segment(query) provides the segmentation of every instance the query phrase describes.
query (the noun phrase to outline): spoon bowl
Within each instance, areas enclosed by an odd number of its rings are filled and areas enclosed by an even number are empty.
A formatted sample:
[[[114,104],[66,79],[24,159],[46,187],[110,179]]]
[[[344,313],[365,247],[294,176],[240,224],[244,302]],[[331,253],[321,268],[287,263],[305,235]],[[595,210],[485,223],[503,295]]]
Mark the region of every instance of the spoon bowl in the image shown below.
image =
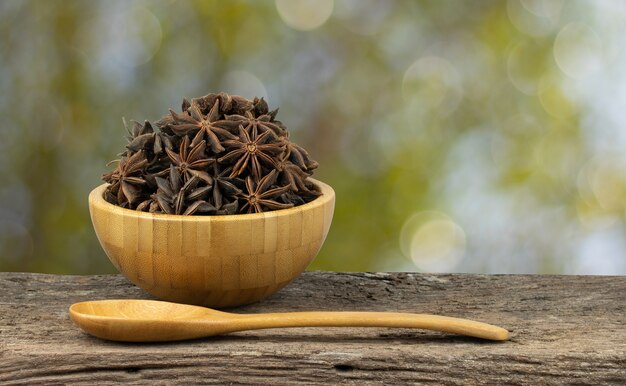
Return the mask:
[[[142,342],[155,341],[170,341],[191,339],[215,335],[226,331],[223,327],[227,325],[224,321],[231,320],[239,315],[224,313],[219,311],[198,306],[159,301],[145,300],[103,300],[78,303],[72,305],[69,311],[71,319],[81,328],[88,333],[97,337],[108,340]]]
[[[205,317],[209,314],[218,314],[222,312],[203,307],[161,301],[143,300],[103,300],[101,301],[92,301],[73,304],[70,308],[71,314],[83,317],[92,317],[113,318],[123,320],[186,320]]]
[[[139,342],[173,341],[199,338],[232,332],[249,330],[286,327],[383,327],[418,328],[457,334],[492,340],[508,340],[508,331],[499,327],[476,321],[435,315],[387,312],[302,312],[251,314],[234,314],[197,306],[150,300],[101,300],[76,303],[70,306],[69,313],[72,320],[84,331],[99,338],[116,341]]]

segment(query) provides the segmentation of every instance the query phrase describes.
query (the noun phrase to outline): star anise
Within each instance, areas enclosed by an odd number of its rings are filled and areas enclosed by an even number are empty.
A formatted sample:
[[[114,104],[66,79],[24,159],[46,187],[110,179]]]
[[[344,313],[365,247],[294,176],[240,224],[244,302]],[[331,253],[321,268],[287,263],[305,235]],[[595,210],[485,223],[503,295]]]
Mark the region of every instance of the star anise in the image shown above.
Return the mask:
[[[283,152],[284,144],[282,141],[273,140],[270,131],[266,131],[259,135],[253,127],[251,135],[241,124],[239,127],[239,139],[224,141],[224,145],[232,150],[217,160],[218,162],[230,164],[234,163],[230,177],[235,177],[241,174],[249,167],[252,177],[258,181],[262,173],[262,163],[274,168],[276,168],[277,164],[274,158]]]
[[[189,202],[187,208],[183,214],[186,215],[191,215],[197,213],[218,214],[217,208],[206,200],[211,189],[211,186],[197,186],[200,180],[198,178],[194,177],[186,183],[183,189],[185,192],[185,200]]]
[[[191,106],[191,104],[187,99],[183,97],[182,106],[182,112],[184,112],[188,110]]]
[[[220,171],[218,163],[213,163],[213,169],[212,202],[218,210],[218,214],[233,214],[237,212],[238,208],[238,204],[237,197],[243,192],[236,185],[244,186],[245,182],[237,178],[227,177],[230,175],[232,168],[225,168]]]
[[[286,203],[288,204],[292,204],[295,206],[304,205],[307,201],[298,194],[292,191],[287,191],[286,193],[282,194],[279,198],[280,202]]]
[[[158,120],[154,122],[154,126],[163,132],[170,134],[174,134],[170,126],[175,123],[173,118],[171,114],[166,114]],[[183,98],[182,105],[182,112],[184,113],[189,109],[190,105],[189,101],[185,98]]]
[[[273,210],[290,208],[294,205],[290,203],[282,203],[275,200],[275,199],[289,190],[289,186],[271,188],[276,181],[277,177],[277,170],[273,170],[265,176],[257,183],[253,180],[250,176],[246,178],[246,193],[242,193],[240,196],[244,203],[244,205],[240,208],[247,213],[258,213],[262,212],[266,209]]]
[[[247,111],[253,109],[253,103],[247,99],[243,97],[235,95],[232,95],[222,92],[218,94],[209,94],[203,97],[192,99],[192,104],[197,104],[204,113],[207,113],[216,101],[220,100],[219,110],[220,114],[224,115],[233,114],[243,114]]]
[[[181,174],[185,176],[187,180],[194,176],[195,176],[205,181],[209,184],[212,184],[212,179],[209,175],[206,170],[211,163],[215,162],[215,160],[207,158],[205,153],[206,147],[206,142],[203,140],[194,146],[189,144],[189,137],[185,136],[180,144],[180,148],[178,153],[168,149],[166,151],[171,161],[178,169]]]
[[[206,194],[210,188],[209,186],[197,187],[200,179],[194,176],[183,185],[182,182],[183,179],[177,168],[172,165],[170,168],[170,174],[168,179],[156,177],[156,181],[158,186],[158,192],[153,196],[163,213],[181,215],[190,215],[199,212],[203,212],[207,213],[217,211],[214,206],[202,199]]]
[[[228,109],[224,109],[224,115],[231,114],[235,114],[239,115],[243,114],[247,111],[251,110],[253,107],[253,103],[247,99],[243,97],[236,95],[231,96],[232,101],[230,106]]]
[[[186,135],[191,132],[196,132],[192,142],[192,146],[206,140],[213,152],[220,153],[225,150],[218,135],[224,138],[232,139],[237,138],[227,130],[215,124],[219,119],[219,99],[216,100],[205,118],[197,104],[192,103],[188,109],[189,115],[184,113],[178,114],[171,110],[170,113],[175,123],[169,126],[177,135]]]
[[[291,142],[287,137],[284,140],[286,148],[286,158],[292,162],[297,165],[304,171],[311,171],[315,169],[319,166],[317,162],[312,159],[306,150],[295,143]]]
[[[279,126],[286,135],[286,127],[279,121],[275,119],[278,112],[279,108],[269,111],[269,106],[262,96],[262,98],[255,97],[252,102],[254,108],[254,112],[257,117],[263,116],[264,115],[268,115],[270,119],[269,120],[274,124]]]
[[[297,192],[301,190],[308,190],[304,182],[309,175],[299,166],[288,160],[288,155],[285,151],[278,159],[276,169],[279,173],[279,181],[283,184],[289,185],[292,191]]]
[[[129,134],[128,138],[127,151],[121,155],[133,154],[141,150],[143,150],[147,160],[146,172],[145,179],[150,186],[154,187],[154,176],[159,175],[162,170],[167,169],[169,162],[164,150],[173,148],[173,143],[169,136],[161,131],[155,132],[149,121],[145,121],[143,125],[135,121],[132,121],[132,129],[129,129],[124,119],[123,122]]]
[[[154,213],[161,213],[160,207],[155,195],[150,196],[150,197],[138,204],[135,210],[140,211]]]
[[[226,115],[224,120],[219,123],[222,127],[224,127],[234,131],[240,124],[249,131],[252,132],[253,130],[260,133],[270,132],[274,138],[284,137],[286,135],[286,131],[279,125],[275,122],[272,122],[272,116],[268,114],[265,114],[255,117],[252,111],[247,111],[242,115],[238,114]]]
[[[138,122],[132,120],[132,129],[129,129],[125,120],[123,120],[125,126],[129,134],[127,137],[128,143],[126,147],[132,152],[136,152],[140,150],[151,150],[155,153],[160,153],[162,150],[162,144],[160,138],[157,143],[155,134],[151,124],[147,121],[142,125]]]
[[[117,201],[121,204],[126,204],[130,207],[141,195],[140,187],[146,184],[145,179],[141,177],[141,173],[148,163],[148,162],[142,149],[141,151],[125,157],[119,160],[119,164],[117,168],[111,172],[103,175],[103,179],[107,182],[111,184],[111,192],[116,192]]]

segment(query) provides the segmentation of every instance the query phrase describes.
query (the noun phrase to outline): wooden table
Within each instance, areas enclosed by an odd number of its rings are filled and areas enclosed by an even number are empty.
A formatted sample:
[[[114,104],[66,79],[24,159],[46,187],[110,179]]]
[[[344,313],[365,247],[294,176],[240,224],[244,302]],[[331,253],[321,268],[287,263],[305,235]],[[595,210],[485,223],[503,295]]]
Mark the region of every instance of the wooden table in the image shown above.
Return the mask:
[[[164,384],[278,384],[301,383],[394,384],[417,383],[450,384],[626,384],[626,277],[563,276],[375,273],[339,273],[314,271],[305,273],[296,281],[276,295],[260,303],[234,310],[244,313],[308,310],[368,310],[431,313],[470,318],[503,326],[512,332],[510,342],[494,342],[418,330],[398,329],[369,329],[307,328],[251,331],[192,341],[163,344],[126,344],[103,341],[82,333],[70,321],[67,310],[70,303],[87,300],[115,298],[149,298],[121,276],[64,276],[22,273],[0,273],[0,384],[22,384],[75,382],[96,385],[112,382]]]

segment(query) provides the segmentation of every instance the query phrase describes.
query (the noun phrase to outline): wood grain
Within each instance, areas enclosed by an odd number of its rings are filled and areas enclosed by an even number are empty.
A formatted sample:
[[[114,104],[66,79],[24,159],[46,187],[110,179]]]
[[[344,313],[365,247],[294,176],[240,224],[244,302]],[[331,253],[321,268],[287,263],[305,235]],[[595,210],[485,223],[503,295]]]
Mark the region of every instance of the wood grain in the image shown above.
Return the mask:
[[[94,189],[89,196],[89,206],[93,225],[101,245],[114,266],[133,283],[162,300],[220,308],[252,303],[277,292],[304,271],[318,253],[329,231],[334,211],[335,193],[331,187],[319,181],[309,179],[320,188],[322,195],[311,202],[294,208],[255,214],[220,216],[185,216],[145,213],[126,209],[111,204],[102,199],[106,184]]]
[[[120,382],[131,384],[372,384],[410,384],[617,385],[626,384],[626,277],[499,275],[437,275],[415,274],[305,272],[286,288],[261,302],[231,311],[245,313],[304,311],[391,311],[429,313],[468,318],[500,325],[511,331],[511,340],[504,342],[489,342],[425,331],[376,328],[305,328],[250,331],[186,342],[151,344],[128,344],[103,341],[83,333],[70,320],[67,311],[70,304],[81,301],[112,298],[146,298],[145,293],[121,276],[63,276],[11,273],[0,273],[0,384],[28,385],[42,383],[106,384]]]

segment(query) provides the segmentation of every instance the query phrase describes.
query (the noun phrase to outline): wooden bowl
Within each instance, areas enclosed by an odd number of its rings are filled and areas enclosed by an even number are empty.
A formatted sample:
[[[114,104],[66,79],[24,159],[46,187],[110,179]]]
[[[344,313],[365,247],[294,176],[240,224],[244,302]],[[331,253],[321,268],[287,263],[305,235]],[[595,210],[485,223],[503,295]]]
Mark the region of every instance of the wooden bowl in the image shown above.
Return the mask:
[[[115,267],[133,283],[160,299],[174,302],[200,305],[216,308],[230,307],[255,302],[276,292],[293,280],[312,262],[326,238],[333,217],[335,194],[331,187],[319,181],[313,180],[323,194],[310,203],[287,209],[256,214],[217,216],[190,216],[154,214],[121,208],[106,201],[103,197],[107,184],[98,187],[89,194],[89,209],[96,234],[104,250]]]

